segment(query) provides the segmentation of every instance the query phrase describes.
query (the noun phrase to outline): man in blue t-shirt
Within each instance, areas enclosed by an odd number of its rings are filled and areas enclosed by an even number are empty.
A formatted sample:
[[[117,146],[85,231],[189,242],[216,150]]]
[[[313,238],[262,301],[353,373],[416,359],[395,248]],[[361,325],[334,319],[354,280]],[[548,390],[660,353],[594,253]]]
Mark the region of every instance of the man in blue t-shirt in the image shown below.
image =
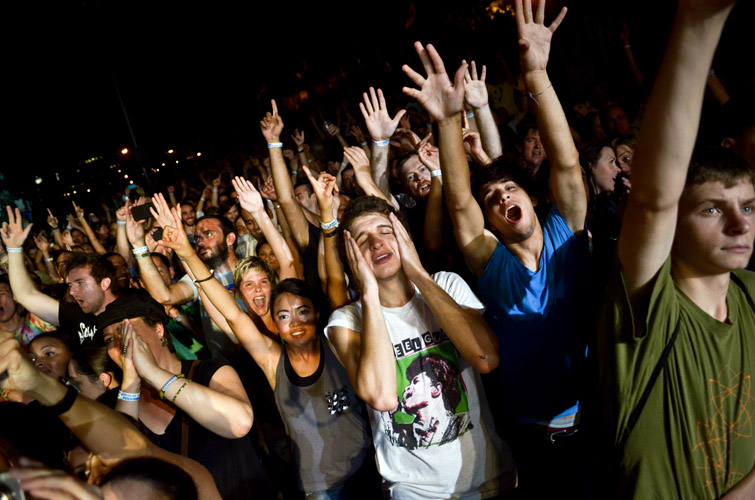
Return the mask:
[[[462,80],[465,70],[463,64],[452,84],[444,69],[428,71],[427,78],[405,67],[406,74],[423,89],[406,92],[417,99],[438,123],[440,155],[444,190],[459,247],[478,282],[481,297],[488,308],[487,318],[499,340],[501,361],[498,394],[490,399],[500,401],[502,411],[498,415],[499,430],[510,445],[520,473],[520,489],[525,497],[539,498],[574,490],[580,478],[576,426],[579,407],[579,382],[586,349],[586,328],[581,324],[589,317],[585,291],[580,290],[587,280],[588,246],[583,234],[587,205],[587,197],[578,155],[563,111],[546,71],[552,34],[565,15],[564,8],[550,27],[543,24],[544,2],[539,3],[536,16],[518,0],[517,15],[522,76],[528,90],[542,141],[551,164],[550,192],[555,203],[542,227],[535,212],[531,177],[519,167],[498,160],[485,169],[477,191],[481,205],[475,202],[462,138],[461,117],[464,108],[465,86]],[[421,55],[426,70],[437,53],[429,48]],[[492,225],[497,235],[485,228]]]

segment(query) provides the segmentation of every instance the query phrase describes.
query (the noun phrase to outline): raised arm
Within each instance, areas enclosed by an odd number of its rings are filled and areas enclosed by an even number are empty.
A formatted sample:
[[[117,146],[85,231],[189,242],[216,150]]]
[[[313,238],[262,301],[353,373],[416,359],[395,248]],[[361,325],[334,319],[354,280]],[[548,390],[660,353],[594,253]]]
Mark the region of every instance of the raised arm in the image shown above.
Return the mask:
[[[260,123],[261,130],[268,144],[272,173],[278,201],[281,206],[289,224],[294,238],[301,249],[306,248],[309,242],[308,222],[301,207],[294,197],[293,185],[284,160],[280,138],[284,123],[278,112],[276,102],[271,100],[272,112],[268,112]]]
[[[587,195],[578,153],[565,115],[546,70],[548,61],[552,36],[566,15],[565,6],[550,26],[545,26],[544,21],[545,0],[539,0],[534,17],[529,0],[522,6],[522,0],[516,0],[516,19],[519,37],[520,64],[526,87],[533,102],[532,108],[535,113],[541,138],[551,164],[550,183],[552,193],[559,211],[573,232],[583,230],[587,209]]]
[[[424,243],[427,250],[435,252],[440,251],[443,247],[443,229],[442,225],[443,215],[443,185],[442,172],[440,167],[439,150],[430,144],[432,134],[428,134],[420,143],[418,147],[418,155],[421,162],[431,172],[431,183],[425,213],[424,231],[423,233]]]
[[[239,342],[248,351],[255,361],[261,367],[272,387],[275,388],[275,372],[281,351],[279,345],[259,331],[249,316],[241,310],[235,300],[218,280],[212,279],[198,283],[207,297],[228,323]],[[180,207],[171,210],[174,221],[172,225],[165,227],[162,243],[167,247],[173,249],[195,276],[205,277],[210,275],[209,269],[199,258],[189,243],[181,224]]]
[[[404,87],[404,93],[418,100],[433,118],[438,122],[440,163],[443,176],[446,201],[458,244],[470,269],[477,275],[481,274],[497,244],[497,239],[490,232],[485,230],[485,221],[483,213],[472,194],[469,169],[463,142],[461,113],[464,107],[464,86],[463,81],[466,71],[466,62],[462,64],[456,72],[453,84],[449,79],[442,60],[433,46],[424,47],[417,41],[415,47],[426,73],[425,78],[405,64],[402,69],[407,75],[421,90]]]
[[[59,416],[60,420],[74,433],[86,449],[97,455],[106,465],[111,466],[124,459],[142,456],[153,456],[182,467],[191,475],[203,500],[220,499],[219,493],[209,472],[198,463],[182,456],[170,453],[154,445],[123,416],[101,404],[79,395],[70,407]],[[14,389],[28,395],[44,406],[53,406],[61,402],[66,395],[66,387],[58,381],[43,374],[33,366],[11,333],[1,333],[0,338],[0,373],[7,373],[7,379],[0,383],[0,389]]]
[[[481,138],[483,148],[486,154],[493,160],[502,155],[503,149],[500,134],[494,118],[489,106],[487,89],[485,84],[486,68],[483,64],[479,79],[475,61],[471,61],[471,66],[467,69],[464,80],[465,84],[465,100],[473,110],[474,114],[474,121]]]
[[[72,201],[77,220],[90,242],[96,253],[101,255],[107,253],[107,251],[101,243],[94,232],[86,219],[85,211],[80,207],[76,205],[75,201]]]
[[[386,196],[377,185],[374,180],[370,163],[367,155],[362,148],[356,147],[348,147],[344,149],[344,156],[352,166],[358,186],[363,190],[366,195],[379,197],[392,204],[398,210],[398,205],[391,195]]]
[[[280,265],[280,279],[295,278],[299,277],[295,269],[294,260],[292,253],[281,234],[273,224],[265,209],[262,198],[252,183],[245,179],[237,176],[232,183],[239,196],[239,202],[242,208],[250,213],[260,227],[264,235],[271,247]]]
[[[324,259],[326,279],[326,289],[332,310],[341,307],[350,302],[343,266],[338,254],[336,242],[337,225],[333,226],[336,216],[335,200],[338,195],[336,180],[333,176],[325,172],[320,173],[319,178],[315,179],[310,170],[304,166],[304,171],[313,187],[314,192],[317,198],[322,216],[322,224],[329,229],[321,229],[323,235],[321,239],[324,249]]]
[[[131,251],[131,246],[128,239],[126,226],[128,217],[128,202],[125,203],[127,204],[116,210],[116,252],[123,257],[129,266],[135,265],[135,261],[133,253]]]
[[[139,268],[140,275],[145,288],[152,297],[163,305],[180,305],[191,301],[194,297],[194,292],[189,284],[182,282],[166,285],[150,256],[147,248],[142,221],[136,221],[133,216],[131,206],[127,206],[127,223],[126,228],[128,239],[136,253],[135,257]],[[153,199],[153,203],[158,211],[162,212],[169,211],[163,197],[158,194]]]
[[[48,208],[48,214],[47,221],[51,228],[53,236],[55,243],[60,249],[64,249],[65,247],[62,239],[62,235],[59,226],[58,220]]]
[[[373,141],[372,156],[372,175],[376,185],[386,197],[391,198],[390,181],[388,170],[388,158],[390,147],[389,141],[398,126],[399,122],[406,112],[405,110],[399,110],[393,118],[389,116],[384,96],[381,89],[376,90],[370,86],[369,93],[363,93],[364,102],[360,102],[359,106],[365,120],[366,126]]]
[[[707,1],[683,0],[679,4],[666,52],[645,110],[645,117],[632,164],[632,188],[628,201],[618,245],[618,252],[629,296],[637,299],[652,281],[670,253],[676,226],[679,200],[685,185],[688,167],[696,139],[708,71],[726,19],[734,3],[732,0]]]
[[[8,272],[10,284],[15,300],[29,311],[37,315],[45,321],[59,327],[59,302],[37,290],[26,269],[24,262],[23,246],[32,226],[31,222],[24,230],[22,223],[22,218],[18,207],[13,211],[9,205],[6,209],[9,222],[3,222],[2,229],[0,233],[8,255]]]

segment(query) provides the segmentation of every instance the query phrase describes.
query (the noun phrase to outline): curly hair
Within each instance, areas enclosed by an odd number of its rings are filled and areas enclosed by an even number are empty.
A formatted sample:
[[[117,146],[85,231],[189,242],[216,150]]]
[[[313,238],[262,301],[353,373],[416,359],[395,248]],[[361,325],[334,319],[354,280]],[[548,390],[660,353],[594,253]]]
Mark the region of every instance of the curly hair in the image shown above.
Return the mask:
[[[419,374],[424,372],[430,379],[434,385],[440,384],[442,388],[443,399],[445,407],[447,411],[454,412],[461,400],[461,389],[459,383],[459,373],[457,368],[451,363],[449,359],[438,354],[420,354],[407,366],[405,374],[408,380],[411,380]]]

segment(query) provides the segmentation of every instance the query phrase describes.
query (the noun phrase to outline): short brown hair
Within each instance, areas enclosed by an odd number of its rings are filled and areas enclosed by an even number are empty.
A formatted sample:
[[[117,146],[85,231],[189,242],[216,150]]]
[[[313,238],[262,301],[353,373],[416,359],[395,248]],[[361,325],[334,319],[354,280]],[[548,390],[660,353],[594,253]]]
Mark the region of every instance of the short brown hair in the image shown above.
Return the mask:
[[[685,189],[695,185],[717,181],[723,183],[727,189],[745,180],[755,184],[755,168],[746,160],[728,148],[718,147],[707,147],[696,150],[692,158],[685,185]]]
[[[398,219],[411,235],[410,227],[403,214],[383,199],[378,197],[365,195],[358,197],[350,202],[342,217],[338,230],[338,240],[337,244],[340,256],[345,263],[346,257],[344,239],[344,231],[348,230],[351,231],[351,226],[355,219],[364,215],[373,214],[379,214],[388,218],[390,214],[395,214]]]
[[[84,267],[89,268],[91,274],[95,281],[99,284],[106,278],[110,278],[111,286],[114,290],[116,286],[115,269],[112,263],[106,258],[102,256],[78,252],[73,252],[73,256],[66,260],[65,265],[65,273],[67,277],[72,270]]]

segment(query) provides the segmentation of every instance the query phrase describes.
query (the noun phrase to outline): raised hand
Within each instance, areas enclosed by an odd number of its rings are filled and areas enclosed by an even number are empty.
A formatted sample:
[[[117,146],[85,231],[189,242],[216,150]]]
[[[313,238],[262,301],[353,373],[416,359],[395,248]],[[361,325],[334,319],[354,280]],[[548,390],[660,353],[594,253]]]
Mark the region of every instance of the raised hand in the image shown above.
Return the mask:
[[[127,355],[130,352],[136,372],[140,378],[149,381],[154,379],[153,375],[157,372],[161,371],[148,344],[136,333],[130,320],[124,320],[124,332],[128,341]]]
[[[263,198],[273,201],[277,201],[277,194],[275,188],[273,177],[269,176],[265,181],[260,190],[260,193]]]
[[[486,72],[486,66],[483,65],[478,79],[476,64],[475,61],[471,61],[471,65],[467,69],[464,79],[465,89],[465,100],[472,108],[482,108],[488,104],[488,95],[487,88],[485,84]]]
[[[290,161],[291,161],[295,159],[295,154],[293,150],[289,149],[284,149],[283,152],[284,157]]]
[[[8,222],[3,222],[2,227],[0,230],[0,236],[7,249],[14,248],[22,248],[25,241],[31,229],[32,225],[30,222],[24,230],[23,225],[23,221],[19,209],[15,207],[15,214],[10,206],[6,206]]]
[[[33,236],[35,244],[40,251],[44,253],[48,251],[51,244],[41,232],[38,236]]]
[[[278,113],[278,109],[275,100],[271,100],[272,112],[268,112],[262,120],[261,119],[260,125],[263,135],[268,143],[280,142],[280,135],[284,125],[282,119]]]
[[[442,60],[433,46],[428,44],[425,49],[420,42],[416,42],[415,47],[427,75],[426,79],[407,65],[401,66],[404,72],[421,90],[405,87],[402,92],[415,99],[426,109],[433,119],[440,122],[453,117],[464,108],[464,77],[467,66],[466,62],[462,62],[455,74],[453,84],[449,79]]]
[[[48,213],[47,222],[49,226],[53,229],[57,229],[59,227],[58,220],[53,214],[49,208],[47,209]]]
[[[264,203],[260,194],[251,182],[244,178],[237,176],[232,182],[234,188],[239,196],[239,201],[241,208],[249,212],[254,215],[264,212]]]
[[[321,172],[316,180],[307,166],[302,167],[313,188],[315,194],[318,201],[324,222],[329,222],[333,219],[326,220],[327,214],[332,214],[332,218],[336,218],[337,208],[335,200],[339,192],[335,177],[327,172]]]
[[[173,221],[170,225],[164,227],[162,239],[158,241],[158,244],[176,252],[179,257],[183,259],[192,254],[194,250],[184,230],[182,222],[180,204],[176,204],[178,205],[170,210],[172,215]]]
[[[72,200],[72,204],[74,209],[75,215],[77,219],[82,219],[85,217],[85,213],[83,209],[80,207],[76,205],[75,201]]]
[[[515,0],[516,21],[519,37],[520,64],[523,73],[538,71],[545,71],[547,66],[552,36],[566,15],[567,7],[563,8],[550,26],[544,26],[544,20],[545,0],[538,0],[537,10],[533,19],[531,0],[526,0],[523,5],[523,0]]]
[[[167,186],[166,190],[169,194],[174,194],[175,192],[175,186],[171,185],[169,186]]]
[[[330,136],[335,137],[339,135],[340,135],[340,130],[337,126],[333,124],[329,124],[326,131]]]
[[[366,172],[369,177],[370,173],[370,162],[365,151],[360,147],[348,147],[344,149],[344,157],[353,168],[356,173]]]
[[[156,193],[152,198],[153,207],[150,207],[150,212],[159,226],[163,228],[172,224],[173,222],[173,218],[170,211],[170,207],[161,193]]]
[[[418,156],[422,164],[430,171],[441,171],[439,155],[439,148],[435,147],[429,142],[432,137],[432,133],[430,133],[419,143],[417,148]]]
[[[124,222],[127,220],[128,216],[128,201],[127,203],[115,211],[117,221]]]
[[[353,126],[351,126],[350,131],[351,135],[361,144],[361,143],[365,142],[365,137],[363,132],[361,128],[357,125]]]
[[[294,141],[296,145],[298,150],[302,149],[305,143],[305,139],[304,132],[299,130],[300,129],[295,129],[291,136]]]
[[[374,87],[369,87],[370,94],[364,93],[363,96],[364,102],[359,104],[359,106],[365,120],[368,131],[373,141],[381,141],[390,139],[397,127],[401,119],[407,111],[399,110],[395,116],[391,119],[388,112],[384,96],[382,90],[378,89],[376,94]]]
[[[345,245],[348,262],[360,291],[364,295],[368,292],[376,293],[378,288],[377,281],[373,272],[360,250],[356,242],[349,231],[344,231]]]
[[[127,318],[119,327],[120,332],[121,346],[120,356],[123,375],[122,382],[122,387],[125,392],[139,392],[139,388],[141,383],[141,378],[139,375],[134,363],[134,346],[135,340],[132,338],[136,336],[133,326]]]
[[[406,229],[396,216],[392,212],[389,217],[393,230],[394,235],[397,241],[399,250],[402,267],[406,275],[410,280],[415,281],[419,278],[428,275],[422,264],[414,244],[409,235]]]
[[[66,230],[61,235],[64,245],[66,245],[66,249],[70,251],[75,244],[72,237],[71,232],[70,230]]]
[[[212,185],[213,192],[214,191],[218,190],[221,183],[221,180],[222,174],[219,174],[218,177],[214,178],[211,185]]]
[[[135,205],[132,206],[127,200],[126,205],[127,215],[126,224],[126,231],[127,237],[132,246],[143,246],[144,240],[144,234],[143,221],[136,221],[133,216],[132,210],[133,206],[138,206],[144,203],[144,199],[140,198]]]

